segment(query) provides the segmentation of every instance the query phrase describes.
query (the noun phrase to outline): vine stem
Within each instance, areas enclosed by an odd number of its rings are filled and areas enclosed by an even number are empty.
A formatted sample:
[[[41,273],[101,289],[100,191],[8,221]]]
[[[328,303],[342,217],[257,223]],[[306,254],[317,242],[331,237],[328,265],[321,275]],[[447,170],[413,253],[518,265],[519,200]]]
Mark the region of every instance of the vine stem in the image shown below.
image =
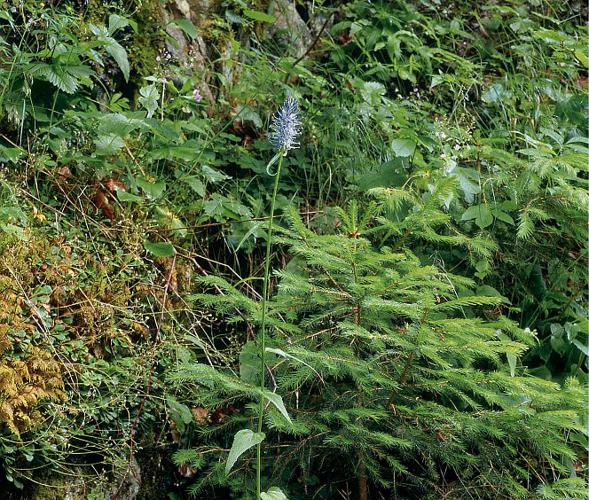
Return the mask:
[[[279,155],[277,170],[274,176],[275,177],[270,210],[267,234],[262,297],[262,311],[260,333],[260,357],[261,361],[260,372],[260,390],[259,413],[257,425],[257,432],[261,434],[263,425],[264,400],[263,393],[265,386],[265,356],[266,316],[269,284],[270,264],[270,260],[272,244],[272,233],[274,213],[279,181],[284,154],[279,151]],[[261,471],[262,467],[261,446],[261,442],[256,445],[256,496],[257,500],[261,500]]]

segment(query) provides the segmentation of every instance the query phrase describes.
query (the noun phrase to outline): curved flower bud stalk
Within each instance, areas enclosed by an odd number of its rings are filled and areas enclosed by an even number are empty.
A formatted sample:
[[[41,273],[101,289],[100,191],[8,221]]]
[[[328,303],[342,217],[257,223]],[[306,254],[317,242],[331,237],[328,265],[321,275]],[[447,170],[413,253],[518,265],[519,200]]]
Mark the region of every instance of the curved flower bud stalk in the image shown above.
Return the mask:
[[[299,147],[298,138],[301,131],[301,125],[298,102],[296,98],[292,96],[288,96],[279,110],[273,117],[270,128],[269,139],[270,144],[278,151],[282,152],[284,157],[289,150]]]

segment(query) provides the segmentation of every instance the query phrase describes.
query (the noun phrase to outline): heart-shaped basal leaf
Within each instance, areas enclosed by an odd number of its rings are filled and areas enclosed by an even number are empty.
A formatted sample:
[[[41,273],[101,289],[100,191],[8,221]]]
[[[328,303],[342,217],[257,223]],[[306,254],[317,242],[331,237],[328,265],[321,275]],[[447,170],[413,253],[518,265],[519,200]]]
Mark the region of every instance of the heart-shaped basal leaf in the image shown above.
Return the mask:
[[[244,452],[263,441],[265,437],[265,433],[255,433],[247,428],[243,430],[239,431],[235,434],[232,446],[230,450],[225,468],[225,473],[228,474],[237,460]]]

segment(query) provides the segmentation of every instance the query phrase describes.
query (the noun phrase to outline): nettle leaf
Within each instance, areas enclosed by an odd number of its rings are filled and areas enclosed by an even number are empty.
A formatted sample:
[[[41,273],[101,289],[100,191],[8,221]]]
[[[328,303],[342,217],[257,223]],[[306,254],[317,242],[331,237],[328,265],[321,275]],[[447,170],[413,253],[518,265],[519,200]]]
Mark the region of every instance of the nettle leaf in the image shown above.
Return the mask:
[[[276,487],[270,487],[267,492],[262,492],[261,495],[261,499],[264,500],[288,500],[288,497],[284,494],[280,488]]]
[[[235,435],[232,446],[229,452],[229,454],[225,468],[225,473],[228,474],[240,456],[247,451],[247,450],[260,443],[265,439],[265,433],[255,433],[248,429],[238,431]]]
[[[145,241],[144,246],[147,251],[153,255],[157,257],[172,257],[175,253],[175,249],[173,245],[169,243],[161,242],[153,243],[155,242]]]
[[[464,194],[465,200],[470,204],[474,199],[474,195],[478,194],[482,191],[479,184],[480,178],[478,173],[476,170],[469,168],[456,167],[452,172],[459,180],[459,185]]]
[[[391,146],[397,157],[407,157],[412,156],[414,152],[416,147],[416,143],[409,139],[396,139],[392,141]]]
[[[75,93],[78,89],[80,83],[88,83],[88,77],[93,74],[92,70],[88,67],[83,65],[76,65],[55,63],[51,65],[47,64],[42,64],[38,65],[33,73],[34,76],[39,76],[47,80],[53,85],[66,93],[71,94]]]
[[[182,177],[182,181],[183,181],[195,192],[200,196],[204,197],[206,193],[205,185],[199,177],[195,176],[188,176]]]
[[[152,84],[147,86],[143,87],[139,90],[140,96],[138,100],[141,105],[146,109],[148,118],[151,118],[156,110],[158,109],[158,101],[160,97],[159,91],[155,85]]]
[[[131,119],[120,113],[112,113],[110,114],[104,114],[100,116],[99,121],[98,132],[101,134],[112,134],[124,137],[129,134],[133,130],[145,124],[141,120],[135,119]]]

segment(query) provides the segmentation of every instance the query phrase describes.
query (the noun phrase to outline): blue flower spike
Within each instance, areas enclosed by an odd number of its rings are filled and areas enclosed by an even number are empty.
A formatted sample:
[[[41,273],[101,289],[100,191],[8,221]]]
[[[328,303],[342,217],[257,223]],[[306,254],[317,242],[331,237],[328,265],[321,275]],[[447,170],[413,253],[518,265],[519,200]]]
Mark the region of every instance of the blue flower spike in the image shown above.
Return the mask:
[[[298,137],[300,134],[302,125],[300,119],[298,100],[292,96],[288,96],[281,107],[273,117],[270,128],[269,137],[269,141],[274,149],[286,156],[289,150],[299,148]]]

